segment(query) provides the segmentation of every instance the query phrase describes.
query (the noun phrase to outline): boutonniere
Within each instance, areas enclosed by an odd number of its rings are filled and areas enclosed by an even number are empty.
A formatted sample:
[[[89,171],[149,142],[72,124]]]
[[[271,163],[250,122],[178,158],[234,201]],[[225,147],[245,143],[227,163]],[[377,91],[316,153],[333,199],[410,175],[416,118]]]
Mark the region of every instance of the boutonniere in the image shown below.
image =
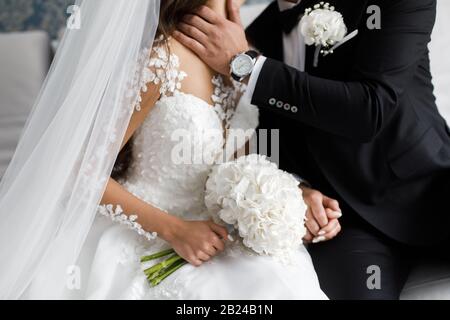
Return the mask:
[[[333,53],[340,46],[353,38],[358,34],[358,29],[347,35],[347,29],[342,14],[335,10],[335,8],[328,3],[321,2],[313,7],[305,10],[305,13],[300,22],[300,29],[305,41],[306,45],[310,46],[314,45],[316,48],[314,60],[314,67],[318,67],[319,54],[326,56]]]

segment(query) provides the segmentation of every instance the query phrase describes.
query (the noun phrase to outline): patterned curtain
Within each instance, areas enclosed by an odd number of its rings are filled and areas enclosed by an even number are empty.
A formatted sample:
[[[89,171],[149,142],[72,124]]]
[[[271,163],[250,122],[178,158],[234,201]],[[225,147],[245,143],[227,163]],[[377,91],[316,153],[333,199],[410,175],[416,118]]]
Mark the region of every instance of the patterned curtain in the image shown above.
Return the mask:
[[[0,0],[0,32],[6,32],[32,30],[46,30],[53,39],[56,38],[61,27],[63,27],[68,16],[66,12],[69,5],[73,4],[75,0]]]
[[[0,32],[6,32],[32,30],[46,30],[53,39],[57,38],[59,30],[63,27],[68,16],[67,11],[68,6],[74,3],[74,0],[0,0]],[[273,0],[247,0],[246,4],[255,4],[269,2]],[[115,1],[111,0],[112,4]]]

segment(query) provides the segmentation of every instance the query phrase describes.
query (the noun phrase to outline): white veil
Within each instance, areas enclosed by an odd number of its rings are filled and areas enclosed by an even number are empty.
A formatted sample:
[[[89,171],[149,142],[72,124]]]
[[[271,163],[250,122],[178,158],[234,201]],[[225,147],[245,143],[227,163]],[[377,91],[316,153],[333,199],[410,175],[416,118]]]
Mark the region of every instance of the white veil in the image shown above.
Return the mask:
[[[65,289],[68,268],[75,263],[91,226],[118,153],[136,101],[139,95],[140,62],[139,55],[143,48],[151,48],[159,21],[159,0],[79,0],[75,3],[80,9],[81,29],[67,30],[43,88],[30,116],[15,155],[0,185],[0,299],[18,299],[27,291],[27,298],[38,299],[57,299]]]

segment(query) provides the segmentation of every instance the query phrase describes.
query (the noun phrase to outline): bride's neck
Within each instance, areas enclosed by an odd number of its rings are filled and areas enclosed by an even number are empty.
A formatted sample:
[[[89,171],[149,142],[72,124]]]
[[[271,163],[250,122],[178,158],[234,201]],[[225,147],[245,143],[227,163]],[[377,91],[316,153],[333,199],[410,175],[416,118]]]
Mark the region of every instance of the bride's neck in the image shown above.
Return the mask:
[[[206,5],[217,13],[224,17],[227,17],[226,2],[226,0],[208,0],[206,4]]]

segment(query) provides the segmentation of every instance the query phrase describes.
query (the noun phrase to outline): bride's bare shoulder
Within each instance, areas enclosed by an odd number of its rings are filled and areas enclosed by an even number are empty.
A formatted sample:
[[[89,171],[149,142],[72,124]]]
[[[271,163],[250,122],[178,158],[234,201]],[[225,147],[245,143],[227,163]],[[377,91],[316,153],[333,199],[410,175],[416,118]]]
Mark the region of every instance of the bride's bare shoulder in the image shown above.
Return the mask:
[[[177,55],[180,61],[180,70],[184,71],[188,76],[184,82],[183,80],[181,91],[195,95],[209,102],[214,89],[211,80],[216,73],[208,67],[198,56],[173,38],[170,38],[170,47],[171,53]]]

